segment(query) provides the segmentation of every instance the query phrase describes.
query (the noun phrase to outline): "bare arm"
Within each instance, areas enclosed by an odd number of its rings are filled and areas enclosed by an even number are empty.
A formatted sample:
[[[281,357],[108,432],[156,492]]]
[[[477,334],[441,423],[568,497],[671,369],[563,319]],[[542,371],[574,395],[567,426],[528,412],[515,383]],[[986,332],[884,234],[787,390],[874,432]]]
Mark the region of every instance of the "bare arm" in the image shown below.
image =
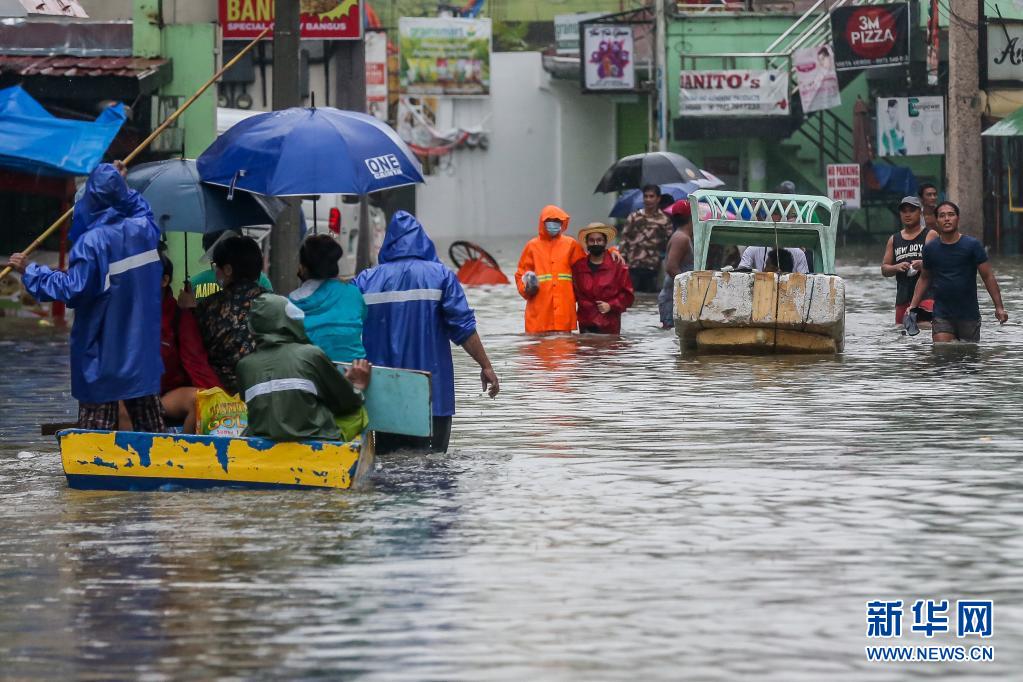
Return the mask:
[[[691,239],[684,233],[676,232],[669,241],[668,249],[665,261],[665,272],[673,279],[681,272],[682,264],[692,249]]]
[[[999,287],[989,262],[983,262],[978,267],[978,271],[995,307],[995,315],[999,322],[1003,324],[1008,320],[1008,316],[1003,306]]]
[[[924,299],[930,287],[931,281],[930,271],[924,267],[921,271],[915,287],[913,297],[909,307],[910,310],[919,306],[920,302]]]
[[[477,363],[481,368],[481,381],[483,390],[487,391],[491,398],[498,396],[499,390],[499,379],[494,371],[478,333],[474,332],[461,346]]]
[[[911,265],[907,262],[895,265],[893,243],[894,237],[890,237],[886,245],[881,270],[883,276],[888,277],[892,277],[901,272],[906,272]]]

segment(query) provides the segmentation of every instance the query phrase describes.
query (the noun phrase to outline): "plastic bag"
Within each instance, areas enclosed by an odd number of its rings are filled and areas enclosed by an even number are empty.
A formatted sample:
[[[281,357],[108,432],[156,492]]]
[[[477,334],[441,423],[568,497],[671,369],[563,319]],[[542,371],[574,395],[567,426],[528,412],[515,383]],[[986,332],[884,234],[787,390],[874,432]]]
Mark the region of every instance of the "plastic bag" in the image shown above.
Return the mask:
[[[342,440],[348,442],[355,440],[366,428],[369,422],[368,413],[363,405],[356,411],[346,415],[340,416],[335,416],[335,422],[341,432]]]
[[[198,434],[203,435],[241,437],[247,426],[247,406],[237,394],[232,396],[218,387],[198,391],[196,395],[196,429]]]

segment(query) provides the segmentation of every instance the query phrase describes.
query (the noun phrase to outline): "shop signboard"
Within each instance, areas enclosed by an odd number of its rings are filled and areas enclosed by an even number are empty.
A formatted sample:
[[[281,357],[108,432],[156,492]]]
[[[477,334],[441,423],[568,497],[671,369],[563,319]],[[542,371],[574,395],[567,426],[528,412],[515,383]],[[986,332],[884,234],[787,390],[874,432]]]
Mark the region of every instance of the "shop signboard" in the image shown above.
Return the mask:
[[[579,43],[580,32],[579,27],[580,23],[603,15],[598,12],[555,15],[554,22],[556,51],[559,56],[576,56],[580,54]]]
[[[631,25],[593,24],[585,24],[582,33],[583,47],[582,54],[584,81],[584,89],[588,91],[634,91],[636,87],[635,72],[635,55],[633,34]]]
[[[490,19],[436,18],[400,17],[399,22],[400,66],[401,91],[406,94],[459,95],[488,95],[490,87],[490,61],[492,28]]]
[[[362,12],[359,0],[300,0],[301,38],[321,40],[357,40],[362,38]],[[274,23],[274,2],[270,0],[219,0],[219,19],[224,39],[253,40],[266,28]]]
[[[877,98],[877,142],[875,146],[878,156],[898,156],[941,155],[945,152],[944,141],[945,137],[943,97],[939,96],[918,97]]]
[[[367,102],[367,112],[382,120],[387,120],[388,110],[387,34],[383,31],[367,31],[365,37],[366,94]]]
[[[793,52],[793,68],[795,73],[803,111],[807,113],[832,108],[841,105],[840,86],[834,66],[834,55],[832,45],[826,45],[800,49]]]
[[[858,164],[828,164],[826,170],[827,195],[830,199],[842,201],[844,209],[861,209],[861,170]]]
[[[835,55],[835,66],[838,71],[909,65],[910,12],[907,2],[894,4],[845,6],[831,11],[831,24]]]
[[[700,70],[696,71],[682,71],[680,75],[680,115],[686,117],[753,117],[789,115],[788,75],[782,70]]]
[[[986,28],[987,78],[989,83],[998,83],[1018,87],[1023,86],[1023,21],[1003,21],[1001,22],[989,22]]]

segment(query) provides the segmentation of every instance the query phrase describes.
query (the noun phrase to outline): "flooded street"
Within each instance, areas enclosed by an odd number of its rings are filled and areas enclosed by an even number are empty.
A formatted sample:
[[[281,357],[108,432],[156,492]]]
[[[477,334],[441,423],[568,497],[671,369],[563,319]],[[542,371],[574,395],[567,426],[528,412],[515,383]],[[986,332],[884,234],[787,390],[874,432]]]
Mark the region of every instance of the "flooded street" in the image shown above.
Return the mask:
[[[0,319],[0,598],[0,676],[21,679],[89,677],[126,679],[356,677],[383,680],[462,679],[625,679],[788,680],[1017,679],[1023,667],[1023,426],[1019,369],[1023,364],[1023,260],[994,260],[1011,323],[998,329],[982,286],[982,345],[933,350],[928,333],[904,338],[892,325],[893,282],[878,275],[879,248],[838,262],[848,288],[847,351],[837,358],[680,357],[675,334],[658,330],[655,296],[644,296],[624,318],[622,338],[583,336],[528,337],[521,332],[523,302],[512,287],[469,291],[483,339],[503,385],[497,401],[482,396],[474,362],[455,349],[458,412],[448,456],[382,456],[368,488],[355,492],[104,493],[68,490],[53,437],[39,437],[39,423],[73,419],[64,335]],[[995,636],[986,640],[942,635],[878,641],[866,639],[865,601],[902,598],[908,606],[916,599],[993,599]],[[996,660],[987,663],[869,664],[863,652],[867,644],[993,644]],[[510,274],[518,251],[510,247],[496,254]]]

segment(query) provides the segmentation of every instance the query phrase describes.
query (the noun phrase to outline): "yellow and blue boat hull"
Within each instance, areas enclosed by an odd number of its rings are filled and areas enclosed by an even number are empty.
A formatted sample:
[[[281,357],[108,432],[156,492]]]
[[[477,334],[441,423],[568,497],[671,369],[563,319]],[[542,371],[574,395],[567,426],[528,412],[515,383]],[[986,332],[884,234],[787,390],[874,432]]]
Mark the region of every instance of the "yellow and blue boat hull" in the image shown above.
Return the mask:
[[[356,484],[372,468],[373,458],[372,434],[368,432],[353,442],[314,441],[276,442],[258,438],[247,438],[84,430],[72,429],[57,433],[64,470],[70,487],[78,489],[139,491],[184,488],[324,488],[347,489]]]

